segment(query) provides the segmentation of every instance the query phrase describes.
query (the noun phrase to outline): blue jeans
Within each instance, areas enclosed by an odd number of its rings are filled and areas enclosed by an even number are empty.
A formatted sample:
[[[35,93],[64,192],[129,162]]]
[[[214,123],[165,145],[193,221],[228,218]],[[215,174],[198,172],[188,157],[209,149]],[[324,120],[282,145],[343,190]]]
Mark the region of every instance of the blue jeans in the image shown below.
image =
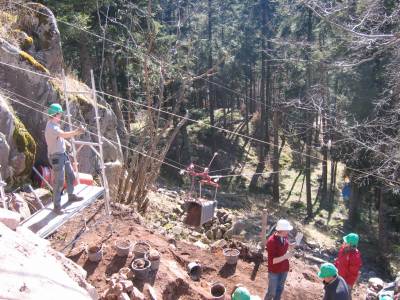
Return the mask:
[[[73,184],[75,179],[75,175],[72,168],[71,163],[67,154],[65,153],[57,153],[49,156],[49,159],[52,166],[54,179],[53,182],[53,201],[55,209],[61,209],[61,194],[63,189],[65,176],[66,174],[67,190],[68,194],[72,194],[74,189]]]
[[[285,283],[287,276],[288,272],[277,273],[273,273],[269,272],[268,275],[268,289],[266,294],[264,300],[280,300],[283,292]]]

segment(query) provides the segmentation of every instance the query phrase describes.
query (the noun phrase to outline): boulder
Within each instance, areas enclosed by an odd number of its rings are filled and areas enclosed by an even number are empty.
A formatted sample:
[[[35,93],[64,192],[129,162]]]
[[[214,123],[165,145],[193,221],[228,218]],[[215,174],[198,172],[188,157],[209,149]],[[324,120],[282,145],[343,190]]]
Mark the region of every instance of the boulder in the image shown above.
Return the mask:
[[[374,289],[375,291],[379,291],[383,288],[384,284],[383,280],[379,278],[375,277],[368,279],[368,287]]]
[[[25,127],[14,114],[14,113],[10,105],[0,93],[0,165],[2,166],[0,169],[2,178],[6,179],[10,177],[15,177],[21,175],[29,175],[35,159],[36,151],[36,144],[32,137]],[[0,41],[0,50],[1,48],[1,39]]]
[[[2,241],[2,245],[0,248],[0,262],[3,272],[0,272],[0,294],[3,299],[32,299],[51,300],[58,299],[62,300],[66,299],[83,300],[97,300],[98,296],[93,287],[85,281],[86,271],[75,263],[50,247],[49,242],[38,237],[27,229],[18,228],[17,231],[12,231],[4,225],[0,223],[0,233]]]
[[[223,239],[231,239],[233,235],[233,228],[230,229],[225,232],[225,233],[223,237],[225,238]]]
[[[194,243],[194,247],[195,246],[201,249],[206,250],[209,248],[207,244],[206,244],[201,241],[197,241]]]
[[[177,225],[176,226],[172,228],[172,233],[176,236],[180,236],[182,234],[183,230],[183,228],[181,226]]]
[[[1,131],[0,134],[0,170],[1,174],[0,174],[2,178],[7,178],[10,176],[9,161],[10,146],[8,144],[4,134]]]
[[[218,240],[222,238],[223,237],[223,233],[222,233],[221,229],[218,228],[216,234],[215,235],[215,239]]]
[[[62,54],[60,33],[59,32],[56,19],[52,11],[43,5],[38,3],[27,3],[28,8],[22,8],[18,16],[17,27],[22,31],[26,33],[28,37],[33,37],[32,47],[26,49],[30,54],[35,56],[52,73],[61,73],[62,63],[63,58]]]
[[[236,235],[240,234],[243,229],[244,231],[245,225],[245,223],[241,220],[239,220],[235,222],[232,226],[233,234]]]
[[[208,230],[205,234],[206,234],[206,236],[209,240],[213,240],[214,236],[213,231],[212,230]]]
[[[212,244],[211,243],[211,248],[223,248],[227,245],[227,241],[223,239],[221,239],[217,241]]]

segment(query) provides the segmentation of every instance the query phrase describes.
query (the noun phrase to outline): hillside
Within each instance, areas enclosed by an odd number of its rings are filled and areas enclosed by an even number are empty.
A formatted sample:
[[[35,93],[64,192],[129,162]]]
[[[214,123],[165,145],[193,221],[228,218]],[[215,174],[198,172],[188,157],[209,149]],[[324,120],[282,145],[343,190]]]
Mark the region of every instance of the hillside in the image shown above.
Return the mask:
[[[117,257],[114,247],[115,242],[122,239],[134,242],[144,240],[161,253],[161,264],[158,272],[151,274],[148,280],[155,290],[158,299],[170,300],[179,299],[211,299],[210,286],[217,281],[223,283],[229,293],[237,283],[241,283],[248,287],[252,293],[263,296],[266,288],[267,276],[266,263],[256,259],[244,248],[236,266],[226,265],[221,246],[211,246],[211,249],[202,249],[187,241],[176,240],[171,234],[170,238],[160,234],[162,228],[150,229],[141,224],[145,221],[134,214],[130,209],[121,207],[115,208],[110,221],[102,212],[100,203],[86,212],[80,217],[91,221],[87,223],[88,229],[72,247],[68,247],[64,250],[69,258],[81,265],[88,273],[88,280],[96,289],[100,295],[109,287],[107,279],[124,267],[129,267],[133,259],[132,254],[127,257]],[[323,286],[316,274],[318,269],[318,263],[304,258],[313,253],[304,244],[297,252],[295,257],[291,259],[291,269],[283,298],[289,300],[295,299],[304,300],[319,299],[323,293]],[[68,223],[51,238],[51,245],[57,250],[62,250],[75,236],[82,228],[82,223],[77,219]],[[104,248],[104,258],[98,263],[93,263],[88,260],[84,247],[101,244]],[[203,269],[200,281],[192,281],[187,272],[187,265],[191,262],[199,262]],[[363,284],[357,287],[353,299],[364,299],[366,286]],[[144,287],[144,281],[133,279],[134,284],[141,291]]]
[[[395,1],[272,1],[268,0],[146,1],[83,1],[46,0],[35,2],[0,0],[0,232],[5,246],[1,250],[0,261],[4,268],[0,298],[15,299],[53,299],[62,294],[68,299],[135,300],[213,299],[209,290],[215,282],[225,285],[227,300],[235,284],[242,284],[263,298],[268,282],[265,252],[260,251],[262,240],[272,234],[279,219],[287,219],[295,228],[288,234],[291,242],[299,231],[305,235],[291,259],[283,299],[321,299],[324,292],[317,270],[323,262],[334,262],[346,234],[357,233],[355,245],[361,253],[362,265],[352,299],[378,300],[378,295],[370,292],[387,285],[393,300],[400,291],[400,230],[399,89],[400,4]],[[161,254],[160,269],[141,281],[139,272],[132,276],[134,251],[123,257],[117,256],[117,242],[134,244],[143,240]],[[57,140],[68,139],[71,145],[61,150],[64,161],[61,167],[49,155],[44,133],[48,119],[60,125]],[[75,188],[85,198],[74,203],[70,194],[55,191],[56,177],[62,187],[63,169],[70,163],[81,180]],[[226,265],[223,251],[229,247],[240,251],[238,264]],[[190,261],[200,263],[203,273],[198,281],[187,275]],[[199,212],[186,200],[209,199]],[[63,211],[51,202],[53,190],[62,197]],[[101,261],[90,261],[91,250],[104,252]],[[207,217],[207,222],[199,226],[187,226],[197,217]],[[62,112],[50,113],[48,107],[55,104],[60,105]],[[2,225],[12,223],[12,231]]]

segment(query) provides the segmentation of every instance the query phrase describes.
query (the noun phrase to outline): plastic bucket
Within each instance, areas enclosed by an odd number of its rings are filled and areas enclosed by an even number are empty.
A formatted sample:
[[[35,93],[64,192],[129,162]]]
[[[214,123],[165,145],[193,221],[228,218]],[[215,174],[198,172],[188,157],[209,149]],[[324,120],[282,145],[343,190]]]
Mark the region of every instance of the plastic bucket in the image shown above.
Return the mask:
[[[187,267],[189,276],[190,276],[192,280],[196,281],[200,280],[201,275],[202,273],[202,269],[201,265],[195,262],[190,262]]]
[[[149,253],[151,252],[146,252],[145,256],[143,257],[146,259],[150,261],[151,263],[151,270],[154,271],[158,270],[159,269],[160,261],[161,259],[159,255],[159,258],[156,260],[151,260],[149,256]]]
[[[103,247],[102,245],[100,246],[92,246],[87,249],[87,252],[89,261],[94,262],[98,262],[102,259],[103,255]]]
[[[121,257],[125,257],[129,255],[129,251],[130,252],[132,247],[132,243],[128,240],[119,240],[115,242],[115,247],[117,256]]]
[[[135,260],[137,258],[144,258],[145,253],[149,251],[151,247],[150,246],[147,242],[143,241],[139,241],[134,245],[133,249],[134,255]]]
[[[151,265],[151,263],[150,261],[143,258],[138,258],[140,259],[136,259],[133,261],[131,266],[134,274],[135,274],[135,278],[142,280],[146,280],[148,277]],[[140,266],[138,265],[143,264],[143,266]]]
[[[227,264],[228,264],[232,265],[237,263],[240,252],[239,250],[231,248],[227,248],[223,250],[223,254],[225,258]]]
[[[212,296],[212,299],[217,300],[221,300],[225,299],[225,294],[226,290],[223,284],[221,283],[214,283],[211,287],[210,292]]]

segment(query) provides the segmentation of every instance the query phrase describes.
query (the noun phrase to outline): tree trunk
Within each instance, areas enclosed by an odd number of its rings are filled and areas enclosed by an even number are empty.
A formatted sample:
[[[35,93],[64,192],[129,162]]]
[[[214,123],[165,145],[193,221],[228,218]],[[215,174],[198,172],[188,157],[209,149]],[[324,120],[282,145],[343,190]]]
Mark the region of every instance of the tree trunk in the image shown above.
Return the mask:
[[[306,163],[305,167],[306,187],[306,193],[307,213],[307,218],[311,220],[313,213],[312,208],[312,204],[311,183],[311,145],[312,135],[311,130],[308,130],[306,141]]]
[[[269,149],[269,130],[268,121],[269,108],[268,110],[271,92],[270,85],[271,75],[270,68],[269,64],[266,64],[266,45],[265,41],[267,33],[266,21],[268,0],[260,0],[261,12],[261,25],[262,29],[261,48],[261,73],[260,96],[261,103],[262,103],[260,108],[261,112],[261,118],[259,130],[259,134],[258,139],[265,140],[267,144],[259,144],[260,153],[259,156],[259,161],[256,170],[256,174],[253,175],[249,188],[250,190],[254,190],[256,188],[258,180],[265,168],[266,159],[268,155]],[[278,200],[279,202],[279,195]]]
[[[386,226],[387,211],[384,194],[384,192],[379,187],[379,244],[381,255],[385,255],[387,252],[387,224]]]
[[[330,190],[329,199],[329,206],[332,206],[334,199],[336,183],[336,176],[337,162],[336,162],[333,160],[331,160],[331,164],[330,181],[330,185],[329,192]]]
[[[213,61],[212,56],[212,0],[208,0],[208,55],[208,69],[211,70],[212,68]],[[211,127],[215,125],[214,106],[214,90],[212,85],[210,81],[208,81],[207,96],[209,104],[209,113]],[[215,152],[215,130],[216,129],[212,128],[210,129],[211,133],[211,142],[212,152]],[[211,81],[212,77],[210,77]]]
[[[348,218],[349,224],[354,227],[358,219],[358,210],[360,202],[360,190],[356,184],[352,183],[351,184],[351,193],[349,201],[349,213]]]
[[[309,121],[309,126],[308,130],[306,134],[306,164],[305,168],[306,184],[306,191],[307,213],[307,218],[311,219],[313,214],[312,207],[311,181],[311,156],[312,130],[313,117],[312,113],[306,113]],[[306,69],[307,77],[307,81],[306,85],[307,89],[306,91],[307,95],[307,100],[311,101],[310,97],[311,81],[311,46],[308,46],[306,57],[307,63],[307,71]],[[307,37],[308,42],[311,44],[312,40],[312,12],[309,8],[308,12]]]
[[[300,170],[297,176],[293,182],[288,194],[288,195],[285,201],[286,202],[290,199],[291,195],[296,184],[299,178],[303,172],[303,170]],[[304,180],[303,181],[304,183]]]
[[[273,130],[274,143],[273,156],[273,200],[275,203],[279,203],[279,185],[280,181],[279,170],[279,120],[279,113],[276,107],[275,110],[273,114],[273,125],[274,123]]]
[[[322,176],[321,174],[322,180],[321,203],[321,207],[326,207],[327,201],[327,192],[328,166],[327,162],[328,158],[327,137],[326,132],[327,128],[326,123],[326,117],[325,113],[323,113],[322,118],[322,126],[323,130],[322,131],[323,137],[323,141],[324,145],[322,145],[322,153],[323,157],[322,166]]]
[[[125,127],[124,117],[123,116],[120,105],[120,100],[116,98],[112,98],[112,108],[117,118],[117,124],[118,122],[117,131],[124,145],[128,144],[128,138],[127,131]],[[117,74],[115,64],[115,58],[111,53],[106,56],[109,71],[111,90],[111,94],[118,97],[120,96],[117,83]]]
[[[82,35],[78,41],[80,54],[79,56],[81,71],[81,80],[89,86],[91,85],[91,76],[90,71],[93,67],[92,64],[93,64],[91,56],[88,47],[88,43],[86,37],[86,35]]]

